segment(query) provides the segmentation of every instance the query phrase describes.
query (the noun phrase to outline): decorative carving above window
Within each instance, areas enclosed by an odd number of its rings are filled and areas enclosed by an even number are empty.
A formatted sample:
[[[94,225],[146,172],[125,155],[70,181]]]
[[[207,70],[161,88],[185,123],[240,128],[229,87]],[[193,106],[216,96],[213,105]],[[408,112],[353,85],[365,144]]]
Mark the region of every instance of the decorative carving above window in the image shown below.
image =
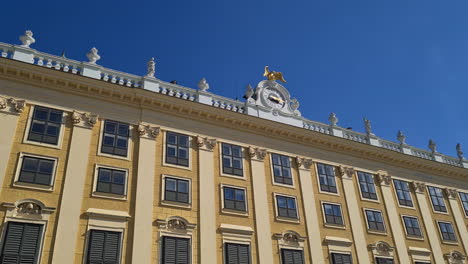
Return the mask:
[[[249,147],[248,152],[249,157],[252,159],[254,159],[262,161],[264,160],[267,154],[267,153],[266,149],[255,148],[253,147]]]
[[[33,199],[26,199],[24,200],[20,200],[14,203],[4,203],[1,205],[7,209],[7,217],[14,217],[19,218],[32,219],[47,220],[50,214],[55,211],[55,208],[50,207],[46,207],[43,203],[37,200]]]
[[[39,215],[41,214],[42,208],[37,204],[33,202],[25,202],[18,205],[17,206],[17,210],[19,214],[28,215]]]
[[[383,241],[379,241],[372,244],[368,245],[369,249],[371,249],[374,253],[374,255],[381,256],[391,256],[394,250],[394,247],[390,246],[387,242]]]
[[[378,181],[379,184],[382,185],[387,186],[391,184],[391,176],[390,176],[385,172],[378,172],[376,177]]]
[[[208,150],[209,151],[213,151],[216,145],[216,139],[212,139],[207,137],[203,137],[205,138],[199,136],[198,138],[197,136],[197,144],[200,149]]]
[[[411,183],[412,186],[415,191],[416,192],[420,193],[424,193],[425,185],[426,187],[425,183],[421,182],[417,182],[415,181]]]
[[[445,254],[446,259],[448,260],[449,264],[463,264],[465,263],[464,259],[465,260],[467,256],[462,254],[461,252],[454,250],[447,254]]]
[[[313,164],[313,160],[311,159],[306,158],[297,156],[296,158],[296,162],[299,168],[303,168],[304,169],[309,170],[310,168]]]
[[[26,105],[26,101],[24,100],[20,100],[13,98],[9,98],[9,99],[2,97],[0,97],[0,111],[4,111],[16,114],[21,113],[24,111]]]
[[[448,199],[456,199],[457,197],[457,191],[454,189],[449,188],[445,188],[445,190],[444,191]]]
[[[71,117],[73,125],[81,126],[89,128],[91,128],[96,124],[98,120],[98,116],[97,114],[83,113],[77,111],[73,111]]]
[[[153,139],[157,137],[160,133],[160,128],[158,127],[152,127],[149,125],[145,125],[147,124],[140,123],[138,126],[138,130],[137,128],[140,137],[144,137]]]
[[[340,165],[338,168],[339,173],[342,178],[344,177],[351,178],[352,178],[355,172],[354,168],[350,167],[347,167]]]
[[[164,220],[165,219],[159,219],[156,221],[161,231],[172,233],[192,233],[193,230],[196,226],[196,224],[189,223],[187,220],[181,217],[175,216],[171,216]]]
[[[299,245],[303,246],[302,245],[305,240],[305,237],[303,237],[298,233],[294,231],[289,230],[282,233],[278,233],[274,234],[274,238],[275,238],[280,241],[279,242],[280,244],[285,245],[299,246]]]

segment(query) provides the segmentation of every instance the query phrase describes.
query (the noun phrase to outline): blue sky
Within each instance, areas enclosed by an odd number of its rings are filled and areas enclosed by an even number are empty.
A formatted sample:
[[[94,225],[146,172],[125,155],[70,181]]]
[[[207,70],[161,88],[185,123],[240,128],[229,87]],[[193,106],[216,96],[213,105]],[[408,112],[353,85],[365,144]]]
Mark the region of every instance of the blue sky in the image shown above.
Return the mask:
[[[231,98],[242,97],[246,84],[255,85],[262,80],[263,67],[268,64],[272,70],[283,72],[288,84],[284,85],[301,104],[300,109],[308,119],[326,122],[330,112],[335,112],[340,120],[338,125],[364,131],[362,120],[364,116],[371,120],[374,132],[377,136],[394,141],[399,128],[407,135],[407,142],[411,145],[426,149],[429,137],[438,142],[438,151],[455,157],[455,143],[464,145],[468,156],[468,123],[467,113],[468,83],[468,1],[375,1],[320,0],[316,1],[243,1],[173,1],[27,1],[23,2],[7,1],[2,3],[1,30],[0,42],[19,43],[18,37],[27,29],[33,30],[36,42],[32,47],[45,52],[60,55],[64,49],[68,58],[86,60],[85,54],[93,46],[98,47],[102,59],[98,63],[110,68],[141,75],[145,73],[146,61],[154,56],[157,62],[157,77],[166,81],[177,80],[179,84],[195,88],[199,79],[205,76],[210,85],[210,91]]]

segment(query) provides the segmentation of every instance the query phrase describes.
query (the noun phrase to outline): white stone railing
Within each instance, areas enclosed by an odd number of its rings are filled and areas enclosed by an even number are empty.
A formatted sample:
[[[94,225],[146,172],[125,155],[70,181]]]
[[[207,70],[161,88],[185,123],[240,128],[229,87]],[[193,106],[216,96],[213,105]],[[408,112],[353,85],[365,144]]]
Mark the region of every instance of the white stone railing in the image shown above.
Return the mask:
[[[52,55],[40,52],[35,52],[34,57],[34,64],[36,65],[45,67],[66,72],[69,72],[73,74],[78,74],[80,73],[82,68],[81,66],[81,62],[69,59],[62,57]]]
[[[104,68],[101,68],[101,80],[107,82],[129,87],[137,88],[141,87],[141,77],[139,76],[126,73],[113,70]]]
[[[196,102],[239,113],[250,114],[247,110],[244,103],[207,92],[209,86],[205,79],[199,83],[199,89],[193,89],[175,84],[162,81],[158,79],[154,78],[155,70],[155,63],[153,59],[148,62],[147,76],[139,76],[105,68],[95,63],[100,59],[97,49],[93,48],[87,55],[89,62],[81,62],[62,57],[40,52],[34,49],[28,47],[36,41],[32,37],[32,31],[29,36],[22,36],[23,45],[13,45],[4,43],[0,43],[0,57],[11,59],[33,64],[39,66],[74,74],[80,75],[123,86],[130,88],[139,88],[173,97]],[[302,124],[303,128],[309,130],[383,148],[401,153],[458,167],[468,168],[468,160],[447,156],[442,154],[413,147],[404,143],[404,135],[398,136],[401,143],[397,143],[379,138],[371,133],[370,123],[365,125],[367,134],[343,128],[336,125],[337,121],[335,114],[330,120],[333,125],[326,124],[306,119],[302,119]],[[462,154],[457,145],[457,151]]]
[[[368,140],[366,134],[361,133],[354,131],[346,129],[343,129],[343,138],[350,139],[348,140],[356,141],[362,143],[368,143]]]
[[[4,58],[11,58],[14,50],[14,45],[3,43],[0,42],[0,56]]]
[[[212,96],[212,106],[219,108],[224,109],[231,111],[240,113],[244,113],[244,103],[217,95],[211,94]]]
[[[197,98],[196,94],[196,90],[181,86],[176,84],[168,83],[161,81],[158,80],[157,82],[159,85],[159,91],[156,91],[156,92],[170,96],[186,100],[193,101]]]
[[[381,147],[394,151],[400,152],[402,151],[401,144],[386,140],[380,139],[379,138],[379,142],[381,146]]]
[[[322,123],[304,119],[303,124],[303,128],[317,132],[326,134],[330,134],[330,126]]]

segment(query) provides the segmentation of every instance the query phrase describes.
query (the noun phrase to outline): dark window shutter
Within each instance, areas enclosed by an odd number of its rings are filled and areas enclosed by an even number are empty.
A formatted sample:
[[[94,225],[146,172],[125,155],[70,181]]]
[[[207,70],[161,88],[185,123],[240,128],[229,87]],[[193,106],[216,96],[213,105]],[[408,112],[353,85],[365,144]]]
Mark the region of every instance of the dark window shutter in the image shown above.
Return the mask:
[[[164,236],[163,239],[163,250],[162,263],[167,264],[190,264],[190,240],[186,238],[180,238]]]
[[[225,246],[225,250],[226,264],[250,264],[250,246],[248,245],[240,244],[226,243]]]
[[[9,222],[6,233],[2,252],[0,260],[2,264],[36,264],[39,253],[38,251],[41,239],[42,225],[16,222]]]
[[[115,264],[119,263],[120,251],[120,239],[121,233],[117,232],[104,231],[100,230],[91,230],[90,235],[88,247],[88,264]]]
[[[304,262],[303,251],[301,250],[295,250],[285,249],[281,249],[282,259],[282,264],[303,264]]]

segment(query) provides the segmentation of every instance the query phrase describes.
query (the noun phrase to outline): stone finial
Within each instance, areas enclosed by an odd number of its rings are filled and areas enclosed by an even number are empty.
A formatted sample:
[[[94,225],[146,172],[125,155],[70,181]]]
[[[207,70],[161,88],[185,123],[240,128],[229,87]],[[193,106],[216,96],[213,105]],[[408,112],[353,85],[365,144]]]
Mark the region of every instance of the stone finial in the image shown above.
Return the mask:
[[[406,134],[405,136],[401,130],[399,130],[397,134],[397,140],[401,143],[399,144],[406,145]]]
[[[24,34],[25,35],[20,36],[20,38],[19,38],[22,43],[21,47],[28,47],[32,44],[35,43],[35,39],[33,37],[33,32],[30,30],[26,30]]]
[[[209,84],[208,84],[206,79],[204,78],[203,78],[199,81],[198,86],[198,88],[202,91],[207,91],[209,88]]]
[[[155,78],[155,66],[156,64],[153,56],[147,63],[147,73],[145,77],[151,78]]]
[[[96,64],[97,61],[100,60],[101,57],[100,56],[98,53],[98,48],[97,50],[94,46],[86,55],[89,61],[89,63],[94,64]]]
[[[438,152],[437,151],[437,146],[436,142],[431,139],[430,139],[428,144],[428,148],[434,153]]]
[[[338,123],[339,120],[334,112],[330,113],[330,114],[328,119],[331,125],[334,126]]]
[[[365,130],[367,135],[375,135],[372,133],[372,129],[370,120],[368,120],[368,119],[364,117],[363,121],[364,119]]]
[[[456,146],[457,155],[460,160],[464,160],[462,148],[460,143],[459,142]]]
[[[296,98],[293,98],[291,101],[291,107],[292,111],[295,111],[299,108],[300,104]]]

